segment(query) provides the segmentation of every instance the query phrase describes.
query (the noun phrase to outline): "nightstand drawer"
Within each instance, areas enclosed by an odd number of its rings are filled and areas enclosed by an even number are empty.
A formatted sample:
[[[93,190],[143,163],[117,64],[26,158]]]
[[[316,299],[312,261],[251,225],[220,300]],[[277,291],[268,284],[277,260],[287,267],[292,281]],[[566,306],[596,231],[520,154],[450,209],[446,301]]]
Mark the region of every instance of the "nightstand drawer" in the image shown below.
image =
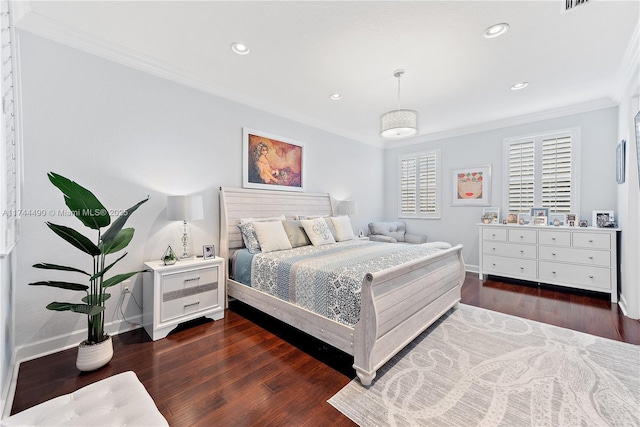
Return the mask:
[[[483,228],[483,240],[492,241],[507,241],[507,229],[489,228]]]
[[[581,249],[558,247],[545,247],[541,246],[539,249],[539,259],[543,260],[564,262],[606,267],[611,267],[611,256],[610,252],[585,249]]]
[[[560,246],[565,246],[567,247],[571,246],[571,232],[555,231],[539,231],[539,241],[541,245]]]
[[[197,286],[201,284],[216,282],[218,275],[218,267],[211,267],[206,268],[163,275],[162,287],[163,299],[166,292],[178,291],[184,288]]]
[[[163,279],[162,290],[163,288],[160,321],[163,322],[178,317],[216,306],[218,303],[217,299],[218,279],[218,267],[209,268],[166,275]]]
[[[611,292],[612,288],[611,283],[611,270],[608,268],[585,266],[539,261],[539,277],[541,282],[554,283],[561,282],[564,284],[574,285],[581,288],[599,291]]]
[[[533,244],[537,243],[537,234],[536,230],[514,229],[510,229],[508,235],[508,241],[516,243],[529,243]]]
[[[573,233],[573,246],[576,247],[588,248],[601,249],[611,249],[611,240],[609,234],[589,233]]]

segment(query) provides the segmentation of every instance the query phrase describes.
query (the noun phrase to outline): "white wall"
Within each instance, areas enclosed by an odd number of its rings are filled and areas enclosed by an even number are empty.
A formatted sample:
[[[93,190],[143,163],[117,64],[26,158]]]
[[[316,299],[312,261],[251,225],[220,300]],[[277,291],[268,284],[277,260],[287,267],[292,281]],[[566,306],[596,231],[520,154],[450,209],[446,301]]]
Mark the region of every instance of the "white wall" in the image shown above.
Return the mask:
[[[389,149],[385,152],[385,219],[397,219],[398,179],[398,155],[437,148],[441,150],[442,205],[441,220],[406,220],[408,232],[427,233],[429,240],[443,240],[454,244],[463,243],[463,254],[468,270],[478,271],[478,236],[477,225],[482,214],[483,207],[467,207],[451,206],[452,190],[451,168],[490,164],[492,168],[491,206],[501,207],[501,217],[504,213],[503,202],[503,139],[570,128],[579,127],[581,131],[581,164],[580,218],[591,220],[592,210],[616,210],[615,152],[617,137],[617,107],[574,115],[456,137],[448,139]]]
[[[141,268],[144,260],[159,259],[168,244],[179,248],[180,224],[165,221],[166,194],[200,194],[204,196],[206,220],[192,223],[194,248],[211,243],[219,245],[219,186],[240,187],[242,183],[242,126],[305,142],[306,168],[306,192],[330,192],[336,200],[350,199],[359,201],[359,212],[353,219],[354,229],[365,227],[369,218],[383,216],[383,154],[382,150],[164,80],[44,39],[26,32],[21,32],[24,135],[24,178],[23,209],[65,209],[62,196],[47,180],[47,172],[54,171],[75,180],[95,193],[108,209],[128,208],[149,194],[152,199],[133,214],[127,225],[136,228],[136,235],[128,250],[129,254],[120,264],[120,272]],[[81,228],[79,220],[46,215],[24,216],[21,225],[21,241],[18,249],[16,307],[16,342],[22,358],[75,345],[84,337],[86,319],[78,314],[50,312],[43,307],[51,301],[75,298],[74,292],[26,285],[31,282],[55,277],[30,267],[36,262],[49,262],[88,268],[89,257],[62,241],[46,227],[45,220]],[[139,321],[140,310],[127,296],[123,305],[128,319]],[[116,309],[117,294],[107,307],[107,321],[118,321],[120,317]],[[133,290],[134,294],[141,302],[141,278],[137,278]],[[70,280],[69,274],[61,274],[60,279]]]

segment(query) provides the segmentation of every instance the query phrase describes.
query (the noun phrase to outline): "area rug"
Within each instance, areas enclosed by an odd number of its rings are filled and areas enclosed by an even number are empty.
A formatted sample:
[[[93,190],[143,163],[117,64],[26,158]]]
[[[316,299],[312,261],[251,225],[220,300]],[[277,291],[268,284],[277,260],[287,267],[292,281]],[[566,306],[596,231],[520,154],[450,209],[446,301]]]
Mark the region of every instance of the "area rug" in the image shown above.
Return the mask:
[[[361,386],[356,378],[329,400],[332,405],[360,426],[640,426],[640,347],[462,304],[443,317],[379,370],[373,384],[368,388]]]

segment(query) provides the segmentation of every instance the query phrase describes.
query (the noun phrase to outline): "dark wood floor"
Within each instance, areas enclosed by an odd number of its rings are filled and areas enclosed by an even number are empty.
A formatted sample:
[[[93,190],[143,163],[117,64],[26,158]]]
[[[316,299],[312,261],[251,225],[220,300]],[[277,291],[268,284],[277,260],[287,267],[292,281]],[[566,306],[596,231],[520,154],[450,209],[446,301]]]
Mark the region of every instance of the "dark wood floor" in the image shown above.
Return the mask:
[[[141,328],[114,337],[114,358],[107,366],[95,372],[81,373],[75,369],[76,349],[64,351],[21,364],[12,412],[15,413],[57,396],[69,393],[85,385],[121,372],[134,370],[171,426],[324,425],[345,426],[354,424],[325,401],[355,377],[349,356],[236,302],[227,312],[223,320],[190,325],[154,343]],[[640,344],[640,322],[624,317],[617,306],[604,297],[490,280],[480,281],[475,274],[468,273],[462,291],[462,303],[481,307],[634,344]]]

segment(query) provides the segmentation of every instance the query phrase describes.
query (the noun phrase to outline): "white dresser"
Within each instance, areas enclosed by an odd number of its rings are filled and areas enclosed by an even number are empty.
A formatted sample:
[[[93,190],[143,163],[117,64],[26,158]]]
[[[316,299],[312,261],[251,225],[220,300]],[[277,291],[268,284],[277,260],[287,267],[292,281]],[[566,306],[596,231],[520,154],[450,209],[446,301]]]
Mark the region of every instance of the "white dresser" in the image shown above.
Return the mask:
[[[479,224],[479,274],[481,281],[487,274],[607,293],[611,295],[611,302],[617,302],[617,234],[619,230],[611,228],[534,226],[526,225]]]
[[[181,260],[174,265],[166,266],[160,261],[145,262],[145,266],[151,270],[143,275],[143,324],[146,331],[153,340],[163,338],[179,324],[202,316],[217,320],[222,319],[224,315],[225,294],[224,279],[224,260],[218,256],[211,259],[203,260],[202,258]]]

